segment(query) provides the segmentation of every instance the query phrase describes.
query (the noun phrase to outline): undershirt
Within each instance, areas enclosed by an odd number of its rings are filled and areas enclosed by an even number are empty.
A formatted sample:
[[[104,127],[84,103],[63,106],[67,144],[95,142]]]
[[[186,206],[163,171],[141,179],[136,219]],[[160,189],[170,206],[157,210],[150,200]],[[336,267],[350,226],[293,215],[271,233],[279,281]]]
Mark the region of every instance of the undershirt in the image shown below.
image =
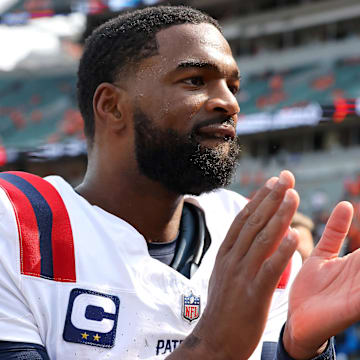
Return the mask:
[[[178,236],[176,239],[170,242],[162,243],[158,243],[154,242],[150,243],[147,243],[149,253],[151,257],[158,260],[163,263],[167,265],[170,265],[175,255],[177,240]]]
[[[173,241],[164,243],[155,242],[147,243],[149,254],[150,256],[175,269],[183,275],[190,279],[193,274],[197,271],[203,257],[210,245],[211,241],[209,233],[206,227],[205,220],[203,213],[197,206],[189,203],[184,203],[179,229],[177,236]]]
[[[177,244],[180,235],[183,231],[185,227],[188,228],[192,226],[195,220],[193,214],[189,208],[188,204],[184,203],[180,224],[180,228],[177,237],[172,241],[164,243],[165,242],[155,242],[147,243],[148,249],[150,256],[154,258],[167,265],[171,265],[172,262],[175,256]]]

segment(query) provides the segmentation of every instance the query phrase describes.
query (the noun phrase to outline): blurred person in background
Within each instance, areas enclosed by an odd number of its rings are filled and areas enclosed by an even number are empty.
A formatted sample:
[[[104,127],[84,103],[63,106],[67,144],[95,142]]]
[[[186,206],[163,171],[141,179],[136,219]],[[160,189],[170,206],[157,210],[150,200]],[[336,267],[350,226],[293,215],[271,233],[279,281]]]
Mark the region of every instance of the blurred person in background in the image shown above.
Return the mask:
[[[314,224],[312,220],[307,216],[299,212],[296,212],[293,218],[290,226],[294,228],[298,231],[300,240],[299,239],[299,244],[297,250],[300,254],[303,262],[309,257],[314,248],[314,241],[312,232],[314,231]]]

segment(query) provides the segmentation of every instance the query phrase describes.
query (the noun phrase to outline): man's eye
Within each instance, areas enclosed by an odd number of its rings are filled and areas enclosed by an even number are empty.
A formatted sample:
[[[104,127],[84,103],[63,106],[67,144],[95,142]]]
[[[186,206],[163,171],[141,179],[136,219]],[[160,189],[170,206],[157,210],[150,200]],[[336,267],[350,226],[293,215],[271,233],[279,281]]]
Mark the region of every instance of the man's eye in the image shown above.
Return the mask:
[[[190,77],[192,78],[185,79],[184,82],[186,84],[194,86],[200,86],[204,85],[204,81],[202,77]]]
[[[236,86],[229,86],[229,90],[235,95],[240,91],[240,88]]]

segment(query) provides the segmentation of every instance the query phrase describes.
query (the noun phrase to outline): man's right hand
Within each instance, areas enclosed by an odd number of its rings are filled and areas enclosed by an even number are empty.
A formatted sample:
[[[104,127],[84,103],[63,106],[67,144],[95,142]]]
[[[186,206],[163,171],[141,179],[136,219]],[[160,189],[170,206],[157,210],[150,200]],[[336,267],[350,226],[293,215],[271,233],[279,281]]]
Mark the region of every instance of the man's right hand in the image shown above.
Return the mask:
[[[254,197],[238,215],[233,222],[224,241],[219,250],[209,284],[207,305],[202,316],[194,330],[168,359],[237,359],[248,359],[255,349],[261,337],[266,323],[272,297],[282,273],[297,247],[299,241],[297,232],[288,228],[299,203],[299,196],[293,188],[295,181],[293,175],[288,171],[283,171],[278,178],[270,178]]]

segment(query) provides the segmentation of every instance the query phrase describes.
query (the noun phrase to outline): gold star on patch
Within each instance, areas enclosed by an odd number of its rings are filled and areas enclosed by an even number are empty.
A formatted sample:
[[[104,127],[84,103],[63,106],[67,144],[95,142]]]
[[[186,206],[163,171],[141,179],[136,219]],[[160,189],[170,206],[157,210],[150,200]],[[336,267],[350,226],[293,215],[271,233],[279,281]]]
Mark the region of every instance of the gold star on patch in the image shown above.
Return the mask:
[[[93,339],[98,342],[99,341],[101,337],[97,334],[95,335],[93,335]]]
[[[81,333],[82,339],[86,339],[87,341],[87,339],[89,335],[89,333],[88,335],[85,331],[84,333]]]

